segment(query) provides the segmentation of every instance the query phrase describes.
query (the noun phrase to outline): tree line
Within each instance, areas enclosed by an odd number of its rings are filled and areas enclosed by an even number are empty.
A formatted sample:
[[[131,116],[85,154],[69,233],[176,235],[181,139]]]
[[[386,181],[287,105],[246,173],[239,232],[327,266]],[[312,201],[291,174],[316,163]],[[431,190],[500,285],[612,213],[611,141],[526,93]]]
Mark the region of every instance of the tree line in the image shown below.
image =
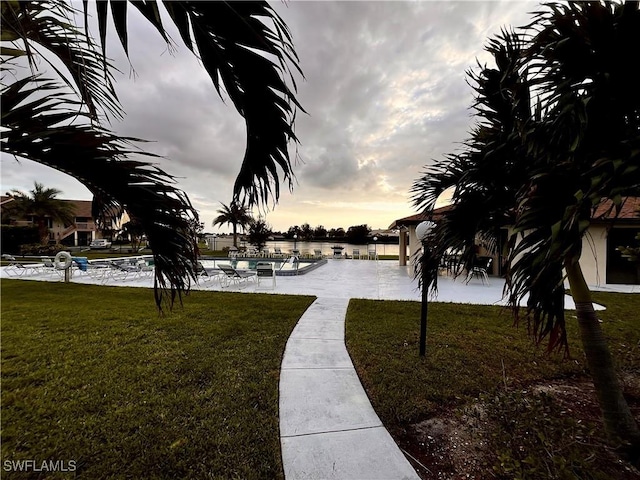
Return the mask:
[[[271,236],[281,236],[289,240],[309,241],[330,240],[336,240],[354,244],[364,244],[372,241],[371,228],[366,224],[351,226],[346,229],[340,227],[327,230],[324,226],[320,225],[314,228],[307,222],[301,225],[290,226],[286,232],[275,232],[263,217],[254,218],[248,208],[233,201],[227,205],[222,203],[217,215],[211,226],[231,225],[234,238],[234,245],[236,248],[239,230],[244,231],[250,244],[262,247]],[[392,237],[380,236],[375,239],[381,243],[397,241]]]

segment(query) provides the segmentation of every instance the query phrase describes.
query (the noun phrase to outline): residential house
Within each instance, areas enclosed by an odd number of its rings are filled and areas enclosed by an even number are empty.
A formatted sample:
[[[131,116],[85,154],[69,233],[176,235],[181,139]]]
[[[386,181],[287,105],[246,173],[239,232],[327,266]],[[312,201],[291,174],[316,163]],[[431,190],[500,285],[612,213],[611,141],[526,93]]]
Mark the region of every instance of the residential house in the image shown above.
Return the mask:
[[[103,237],[102,233],[97,227],[92,215],[92,201],[78,200],[62,200],[62,201],[71,203],[75,216],[73,224],[65,224],[55,221],[51,218],[47,218],[47,225],[49,229],[49,236],[50,242],[54,242],[69,246],[88,246],[92,240]],[[13,221],[12,224],[25,226],[34,224],[34,217],[28,216],[29,217]],[[0,210],[14,200],[11,196],[2,196],[0,199]],[[115,230],[120,228],[120,219],[112,219],[110,228]]]
[[[596,209],[587,232],[583,238],[582,253],[580,262],[587,284],[597,286],[608,284],[640,284],[640,268],[635,264],[622,257],[617,248],[621,246],[637,245],[635,238],[640,232],[640,197],[627,197],[619,214],[615,219],[615,212],[610,209],[611,203],[605,202]],[[450,211],[451,205],[435,209],[430,215],[418,214],[396,220],[390,227],[400,232],[400,265],[407,265],[406,247],[408,243],[411,258],[421,247],[414,228],[425,219],[437,222]],[[502,260],[499,255],[494,255],[493,275],[501,274]],[[503,242],[507,240],[508,230],[504,230]],[[479,253],[486,254],[486,250]]]

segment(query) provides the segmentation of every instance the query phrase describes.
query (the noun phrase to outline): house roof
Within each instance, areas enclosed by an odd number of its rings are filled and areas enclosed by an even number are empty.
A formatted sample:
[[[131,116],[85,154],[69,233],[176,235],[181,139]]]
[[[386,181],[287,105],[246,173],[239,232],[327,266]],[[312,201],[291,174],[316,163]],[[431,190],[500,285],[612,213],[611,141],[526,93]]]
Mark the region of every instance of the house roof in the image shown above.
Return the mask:
[[[451,209],[453,205],[448,205],[433,210],[429,215],[422,213],[416,214],[396,220],[389,226],[389,229],[397,229],[405,227],[413,226],[417,225],[422,222],[428,220],[433,221],[437,221]]]
[[[595,223],[610,222],[615,219],[618,223],[625,223],[640,224],[640,197],[625,197],[622,204],[621,210],[617,216],[613,204],[610,200],[604,200],[597,208],[591,219]],[[453,205],[448,205],[433,210],[431,214],[426,214],[422,213],[416,214],[396,220],[390,225],[389,229],[396,229],[404,227],[414,226],[426,220],[437,221],[451,209]]]
[[[624,197],[622,205],[618,216],[611,200],[604,200],[596,209],[592,218],[594,222],[610,221],[614,219],[628,223],[640,223],[640,197]]]
[[[92,218],[92,201],[78,200],[63,200],[72,204],[73,204],[74,208],[74,213],[76,217],[87,217]]]

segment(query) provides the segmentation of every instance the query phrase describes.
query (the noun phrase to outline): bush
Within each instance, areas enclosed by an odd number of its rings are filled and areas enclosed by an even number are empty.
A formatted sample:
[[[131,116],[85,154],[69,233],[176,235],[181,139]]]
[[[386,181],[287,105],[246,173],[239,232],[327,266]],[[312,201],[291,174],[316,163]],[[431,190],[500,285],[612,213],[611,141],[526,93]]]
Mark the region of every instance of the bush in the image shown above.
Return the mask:
[[[43,255],[54,256],[59,252],[65,250],[69,248],[61,244],[44,245],[37,243],[30,244],[20,245],[20,255]]]

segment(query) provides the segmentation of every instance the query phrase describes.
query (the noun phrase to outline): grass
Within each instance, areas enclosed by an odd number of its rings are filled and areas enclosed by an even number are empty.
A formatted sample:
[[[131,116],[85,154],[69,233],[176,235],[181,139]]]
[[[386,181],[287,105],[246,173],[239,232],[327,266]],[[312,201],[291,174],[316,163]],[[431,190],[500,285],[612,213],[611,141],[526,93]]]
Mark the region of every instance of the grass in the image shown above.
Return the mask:
[[[227,292],[192,292],[181,307],[161,317],[155,309],[151,290],[144,289],[8,280],[2,280],[2,460],[75,460],[78,478],[246,479],[283,477],[278,430],[278,385],[281,357],[291,329],[314,298],[273,295],[250,295]],[[3,471],[3,478],[35,478],[27,475]],[[45,478],[69,478],[70,473],[49,476]]]
[[[574,318],[569,312],[567,319],[572,358],[565,361],[560,354],[548,355],[544,346],[536,347],[527,333],[525,323],[515,328],[509,311],[501,307],[437,303],[430,303],[426,358],[418,355],[420,304],[415,302],[352,300],[348,310],[346,328],[347,346],[361,380],[380,418],[397,440],[408,434],[412,426],[429,419],[455,412],[458,416],[482,396],[486,398],[508,392],[518,392],[538,383],[570,379],[589,379]],[[640,370],[640,346],[638,334],[640,330],[640,296],[609,293],[594,293],[594,300],[606,306],[608,310],[598,313],[621,374],[633,373],[637,375]],[[541,422],[539,412],[549,410],[544,402],[534,408],[528,400],[524,422]],[[567,427],[557,409],[550,414],[551,422],[558,429]],[[582,460],[592,453],[586,446],[580,453]],[[486,474],[493,477],[495,473],[490,467]],[[517,398],[510,396],[505,401],[516,402]],[[545,478],[532,475],[522,478]],[[513,470],[506,478],[514,478]]]

